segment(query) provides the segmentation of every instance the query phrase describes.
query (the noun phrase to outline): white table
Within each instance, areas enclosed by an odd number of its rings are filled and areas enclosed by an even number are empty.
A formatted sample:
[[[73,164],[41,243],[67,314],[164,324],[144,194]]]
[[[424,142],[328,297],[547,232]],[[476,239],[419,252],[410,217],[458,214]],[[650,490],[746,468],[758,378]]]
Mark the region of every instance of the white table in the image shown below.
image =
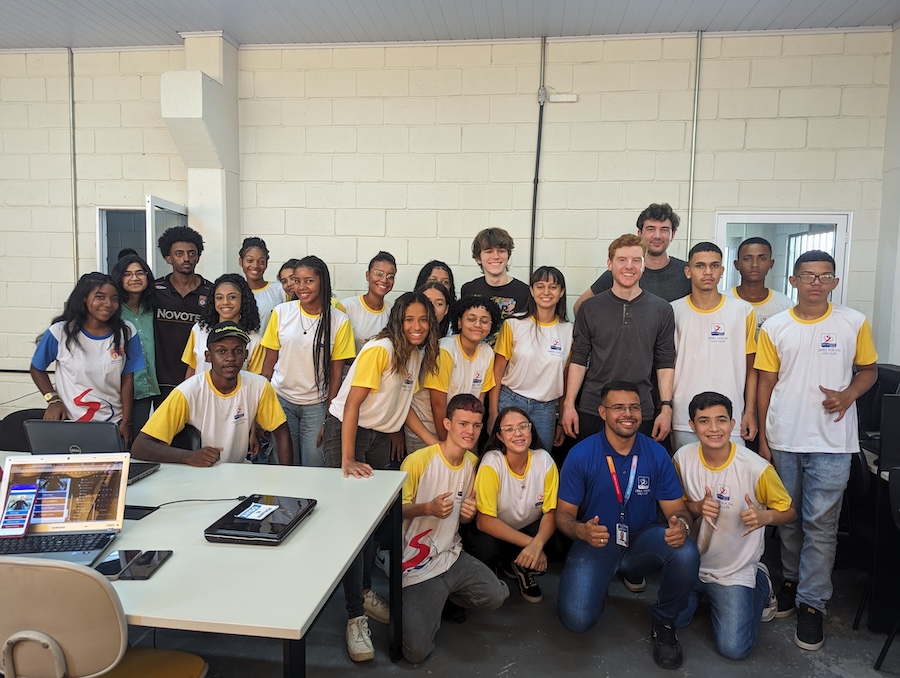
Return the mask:
[[[284,676],[305,676],[305,638],[314,621],[364,543],[390,509],[395,553],[400,553],[401,488],[407,474],[397,471],[376,471],[374,477],[363,480],[342,477],[340,470],[227,463],[210,469],[165,463],[159,471],[127,488],[127,505],[157,506],[165,502],[183,499],[224,499],[228,501],[180,503],[162,507],[139,521],[128,520],[112,548],[149,550],[172,549],[175,554],[147,581],[119,581],[114,584],[131,625],[276,638],[284,640]],[[318,499],[318,506],[280,546],[274,547],[207,543],[202,531],[238,502],[237,496],[264,493]],[[390,584],[390,655],[395,662],[401,657],[401,591],[399,558],[392,558]]]

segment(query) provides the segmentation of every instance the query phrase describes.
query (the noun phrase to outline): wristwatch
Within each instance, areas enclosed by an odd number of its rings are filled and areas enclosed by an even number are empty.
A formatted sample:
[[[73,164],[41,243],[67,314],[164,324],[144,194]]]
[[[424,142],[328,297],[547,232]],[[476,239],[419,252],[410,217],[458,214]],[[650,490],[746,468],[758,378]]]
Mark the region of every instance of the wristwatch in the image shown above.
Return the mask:
[[[52,391],[52,390],[42,396],[48,404],[49,403],[55,399],[59,398],[58,394],[54,391]]]
[[[666,406],[673,407],[673,401],[671,400],[664,400],[660,402],[660,406]]]

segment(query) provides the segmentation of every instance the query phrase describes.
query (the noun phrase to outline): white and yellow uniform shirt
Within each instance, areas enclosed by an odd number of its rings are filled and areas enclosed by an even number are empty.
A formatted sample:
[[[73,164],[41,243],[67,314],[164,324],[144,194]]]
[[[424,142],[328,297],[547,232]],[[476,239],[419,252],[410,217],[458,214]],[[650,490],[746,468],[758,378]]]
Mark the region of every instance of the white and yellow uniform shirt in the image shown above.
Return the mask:
[[[403,504],[417,504],[430,502],[439,495],[451,492],[454,505],[451,515],[443,520],[429,515],[403,520],[402,586],[406,587],[426,581],[447,571],[456,561],[462,549],[461,539],[458,532],[462,502],[470,495],[474,485],[477,456],[467,451],[458,467],[451,465],[443,456],[440,445],[436,444],[422,449],[407,456],[401,464],[401,470],[406,471],[408,476],[403,486],[402,497]]]
[[[800,453],[828,452],[835,453],[850,453],[859,451],[857,409],[853,402],[840,421],[835,422],[836,415],[828,413],[821,404],[825,397],[819,386],[835,390],[844,390],[851,383],[853,365],[871,365],[878,360],[869,324],[862,313],[846,307],[829,303],[827,312],[820,318],[810,321],[798,318],[793,308],[769,318],[760,330],[755,366],[758,370],[777,373],[778,378],[771,396],[765,427],[769,447],[775,450]]]
[[[196,374],[176,387],[149,419],[142,432],[169,445],[174,437],[189,423],[201,432],[202,445],[223,448],[218,463],[233,463],[245,461],[248,452],[250,432],[255,421],[265,430],[272,431],[285,422],[286,418],[274,390],[263,376],[241,371],[239,375],[237,387],[232,393],[222,394],[214,386],[209,372]]]
[[[740,517],[741,512],[748,508],[745,495],[749,495],[756,505],[783,512],[791,507],[791,499],[773,466],[750,450],[732,443],[728,460],[719,467],[709,466],[702,455],[699,443],[691,443],[679,449],[674,456],[674,461],[683,485],[685,501],[701,501],[705,495],[705,489],[709,487],[720,508],[714,531],[702,517],[695,520],[692,535],[696,540],[701,556],[700,581],[722,585],[740,585],[755,589],[757,564],[762,556],[764,548],[765,529],[758,529],[745,536],[741,536],[747,529]]]
[[[211,364],[206,361],[207,340],[209,332],[209,328],[202,328],[199,323],[195,323],[190,334],[181,358],[182,362],[191,367],[198,373],[209,371]],[[255,374],[261,374],[265,353],[260,344],[262,338],[259,332],[253,331],[246,332],[250,338],[250,342],[247,346],[246,358],[242,369]]]
[[[392,304],[385,299],[382,310],[373,310],[365,302],[363,296],[355,296],[342,299],[341,303],[350,319],[354,334],[356,352],[359,353],[365,343],[376,336],[387,324]]]
[[[670,302],[674,310],[676,359],[674,382],[672,428],[677,431],[690,431],[688,406],[694,396],[704,391],[715,391],[728,397],[732,401],[736,424],[731,436],[740,438],[740,421],[743,411],[747,369],[747,355],[756,352],[756,326],[753,308],[748,302],[721,294],[720,303],[710,310],[700,310],[691,303],[689,296]]]
[[[538,520],[547,512],[556,508],[559,479],[557,467],[549,453],[542,449],[528,450],[528,459],[523,475],[519,476],[510,469],[506,455],[497,450],[491,450],[484,454],[477,471],[475,485],[477,508],[480,513],[497,518],[516,530],[520,530]]]
[[[423,355],[418,349],[412,351],[405,367],[399,374],[392,369],[394,350],[390,340],[383,338],[367,342],[352,365],[337,394],[330,404],[329,413],[342,422],[348,392],[352,386],[369,388],[370,392],[360,406],[358,426],[384,433],[394,433],[401,429],[407,417],[414,392],[417,390]]]
[[[572,351],[573,324],[568,322],[539,323],[532,317],[522,318],[507,318],[500,329],[494,348],[495,352],[509,360],[500,383],[519,395],[537,401],[546,402],[560,398],[564,392],[564,374]]]
[[[756,317],[756,335],[758,339],[759,330],[764,322],[770,317],[782,311],[787,310],[794,306],[794,302],[787,296],[780,292],[768,288],[768,295],[763,301],[757,302],[749,302],[753,307],[754,313]],[[732,287],[732,295],[736,298],[741,298],[738,293],[736,287]]]
[[[319,387],[322,377],[315,372],[314,355],[314,342],[321,315],[308,315],[302,309],[298,300],[278,305],[273,311],[261,343],[266,348],[279,351],[272,378],[272,384],[278,394],[292,404],[309,405],[323,402],[325,398]],[[344,360],[355,356],[353,331],[348,316],[333,307],[330,312],[331,324],[331,361]]]
[[[264,333],[266,328],[272,311],[278,305],[286,302],[286,295],[280,283],[273,283],[269,282],[263,287],[252,291],[257,304],[260,320],[260,330]]]

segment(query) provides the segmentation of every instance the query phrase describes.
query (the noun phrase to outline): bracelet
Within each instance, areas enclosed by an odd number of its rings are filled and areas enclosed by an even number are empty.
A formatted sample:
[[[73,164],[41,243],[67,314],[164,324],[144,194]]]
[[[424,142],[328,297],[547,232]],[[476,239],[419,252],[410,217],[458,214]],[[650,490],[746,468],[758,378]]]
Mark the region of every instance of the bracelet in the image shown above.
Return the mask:
[[[669,406],[671,409],[673,406],[673,401],[671,400],[663,400],[660,402],[660,406]]]
[[[60,400],[62,399],[57,396],[56,396],[51,399],[47,401],[48,406],[51,405],[63,402]]]
[[[687,521],[685,520],[681,517],[680,516],[676,516],[677,520],[678,520],[682,523],[684,527],[686,532],[686,536],[689,536],[691,532],[691,529]]]

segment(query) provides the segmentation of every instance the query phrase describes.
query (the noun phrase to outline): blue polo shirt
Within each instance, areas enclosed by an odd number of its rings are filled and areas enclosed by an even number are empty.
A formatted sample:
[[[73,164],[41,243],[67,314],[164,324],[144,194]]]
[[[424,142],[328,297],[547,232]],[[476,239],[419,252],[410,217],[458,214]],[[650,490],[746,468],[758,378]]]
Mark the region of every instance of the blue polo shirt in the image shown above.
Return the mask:
[[[577,517],[581,523],[599,515],[600,523],[612,531],[619,519],[620,506],[608,467],[607,456],[612,456],[623,497],[627,491],[633,455],[638,455],[633,491],[625,509],[625,521],[633,535],[648,525],[657,523],[657,501],[682,499],[683,489],[675,468],[668,454],[662,446],[643,434],[637,433],[631,452],[624,456],[616,452],[609,443],[604,430],[583,440],[570,450],[561,471],[558,498],[579,507]]]

